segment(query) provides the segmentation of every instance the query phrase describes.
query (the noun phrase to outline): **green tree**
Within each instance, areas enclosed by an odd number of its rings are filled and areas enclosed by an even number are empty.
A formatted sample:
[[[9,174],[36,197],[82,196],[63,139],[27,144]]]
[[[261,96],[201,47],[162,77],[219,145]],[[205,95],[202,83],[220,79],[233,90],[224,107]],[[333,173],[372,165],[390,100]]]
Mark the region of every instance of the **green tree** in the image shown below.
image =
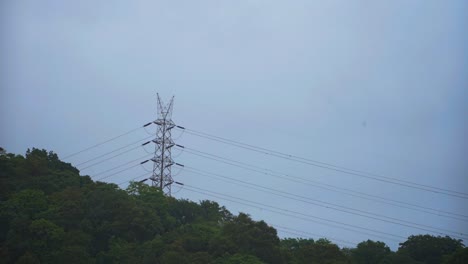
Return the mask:
[[[122,239],[118,238],[111,238],[109,244],[109,250],[105,252],[101,252],[99,258],[101,262],[112,263],[122,263],[122,264],[126,263],[131,264],[136,263],[140,263],[141,259],[137,255],[137,247],[138,247],[136,243],[130,243]]]
[[[464,264],[468,263],[468,249],[466,246],[465,248],[459,249],[457,251],[450,255],[447,255],[443,263],[446,264]]]
[[[36,256],[30,252],[27,252],[21,256],[15,263],[18,264],[39,264],[41,263],[37,256]]]
[[[284,260],[288,263],[299,263],[303,262],[299,253],[300,252],[301,252],[303,248],[309,246],[313,246],[315,242],[314,241],[313,239],[291,238],[286,238],[281,240],[280,244]]]
[[[205,221],[214,222],[224,222],[232,220],[233,216],[224,206],[220,208],[219,204],[213,201],[205,200],[204,200],[200,202],[201,214],[201,215]]]
[[[161,258],[161,262],[159,263],[166,264],[176,264],[189,263],[189,261],[187,257],[183,252],[173,251],[168,251],[164,252]]]
[[[162,255],[166,250],[166,245],[160,237],[158,236],[151,240],[144,242],[140,247],[139,245],[138,251],[140,252],[139,255],[142,256],[141,263],[149,264],[152,263],[160,263],[160,258]]]
[[[425,263],[421,262],[415,260],[408,255],[400,253],[395,252],[391,252],[390,254],[381,261],[381,264],[423,264]]]
[[[327,239],[321,238],[316,241],[315,243],[301,247],[298,251],[296,255],[296,259],[297,263],[309,263],[326,264],[330,264],[347,263],[348,260],[338,246]]]
[[[46,217],[51,220],[55,223],[65,228],[65,230],[77,229],[80,228],[80,224],[85,215],[84,198],[84,192],[78,187],[69,187],[61,191],[53,193],[49,197],[49,211],[45,213]]]
[[[30,176],[34,177],[46,175],[48,172],[48,154],[46,150],[38,150],[40,149],[33,148],[32,150],[28,149],[26,153],[26,167]]]
[[[150,221],[149,223],[146,223],[147,227],[152,229],[147,233],[152,237],[155,235],[159,234],[165,230],[171,229],[175,227],[176,223],[175,217],[169,214],[169,204],[168,200],[173,198],[166,197],[158,188],[152,187],[146,184],[138,182],[131,182],[126,190],[132,199],[135,200],[139,207],[143,209],[144,213],[144,218]]]
[[[261,261],[261,260],[254,256],[246,254],[236,254],[232,255],[228,255],[224,257],[219,259],[216,263],[219,264],[262,264],[266,263]]]
[[[40,219],[32,221],[29,227],[30,237],[30,248],[33,253],[38,256],[41,262],[55,262],[58,252],[61,252],[62,243],[64,239],[64,232],[62,228],[47,220],[43,219]]]
[[[425,235],[418,235],[416,236],[410,236],[407,241],[401,243],[397,253],[408,255],[415,260],[423,262],[429,264],[436,264],[441,263],[444,255],[449,255],[464,247],[461,240],[453,239],[447,236],[443,237],[439,236]]]
[[[391,252],[390,248],[384,243],[379,241],[375,242],[375,241],[368,240],[358,244],[356,248],[351,251],[351,254],[353,263],[362,264],[374,264],[381,263]]]
[[[22,216],[28,219],[35,219],[41,214],[45,212],[48,208],[48,203],[46,195],[40,190],[36,190],[26,189],[14,194],[9,200],[4,203],[4,208],[8,213],[12,217],[20,217]]]
[[[221,233],[221,240],[218,242],[226,242],[229,247],[228,252],[233,253],[243,253],[249,255],[253,255],[259,258],[259,259],[268,263],[282,263],[282,260],[280,248],[280,242],[275,229],[269,226],[263,221],[255,222],[246,214],[241,213],[236,217],[234,217],[232,221],[226,223],[222,226]],[[215,244],[219,244],[216,241]]]

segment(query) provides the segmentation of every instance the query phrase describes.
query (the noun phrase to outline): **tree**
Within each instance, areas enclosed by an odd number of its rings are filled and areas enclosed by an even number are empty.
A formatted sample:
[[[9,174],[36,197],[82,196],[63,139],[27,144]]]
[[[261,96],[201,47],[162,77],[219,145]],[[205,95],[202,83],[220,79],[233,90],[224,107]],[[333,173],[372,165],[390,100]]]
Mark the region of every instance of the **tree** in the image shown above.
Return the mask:
[[[16,217],[23,216],[29,219],[34,219],[38,217],[42,213],[46,211],[48,207],[48,203],[47,198],[44,193],[40,190],[35,190],[27,189],[19,192],[13,195],[5,204],[5,209],[9,211],[11,217]]]
[[[280,244],[282,252],[283,257],[286,263],[299,263],[304,262],[299,258],[301,258],[299,253],[304,247],[311,246],[315,243],[313,239],[291,238],[286,238],[281,240]]]
[[[412,258],[417,261],[420,261],[429,264],[436,264],[441,263],[443,256],[446,255],[451,254],[464,247],[461,240],[453,239],[447,236],[443,237],[439,236],[425,235],[418,235],[416,236],[410,236],[407,241],[401,243],[397,253],[406,254]]]
[[[205,221],[220,222],[225,222],[231,220],[233,217],[231,213],[224,207],[220,207],[219,204],[213,201],[205,200],[204,200],[200,202],[201,212],[201,214]]]
[[[297,263],[311,263],[324,264],[347,263],[347,259],[345,255],[341,251],[338,246],[327,239],[321,238],[312,244],[306,245],[300,248],[296,254],[296,258]]]
[[[447,255],[443,263],[446,264],[464,264],[468,263],[468,248],[464,247],[466,248],[460,249],[459,249],[451,255]]]
[[[29,252],[27,252],[19,258],[16,262],[16,264],[40,264],[38,257]]]
[[[29,174],[33,177],[42,176],[47,174],[48,172],[48,157],[47,151],[34,148],[32,150],[28,149],[26,153],[26,164]]]
[[[168,264],[172,264],[189,263],[187,256],[185,254],[181,254],[181,252],[171,251],[166,251],[168,252],[164,252],[161,258],[161,263]]]
[[[259,259],[268,263],[281,263],[282,261],[279,243],[280,242],[275,229],[269,226],[263,221],[255,222],[246,214],[241,213],[231,221],[226,223],[222,226],[221,233],[222,238],[231,246],[230,252],[250,254],[258,257]]]
[[[381,261],[381,264],[423,264],[425,263],[421,262],[415,260],[408,255],[407,255],[400,253],[391,252],[386,258]]]
[[[261,260],[254,256],[246,254],[235,254],[233,255],[229,255],[223,258],[220,259],[215,263],[220,264],[262,264],[266,263],[261,261]]]
[[[396,254],[383,243],[368,240],[358,244],[355,249],[341,249],[327,239],[279,239],[276,230],[263,221],[255,221],[244,213],[234,216],[225,208],[213,201],[204,200],[197,203],[192,201],[167,197],[158,189],[139,182],[130,183],[126,191],[111,183],[95,182],[88,176],[80,176],[79,171],[70,164],[62,162],[55,153],[33,148],[26,153],[26,157],[9,153],[0,153],[0,262],[5,263],[201,263],[225,264],[238,263],[251,264],[270,263],[275,264],[284,263],[349,264],[352,258],[354,263],[401,264],[443,263],[448,264],[466,263],[468,252],[460,241],[448,237],[412,236],[402,244]]]
[[[43,219],[39,219],[33,221],[30,225],[29,229],[30,235],[30,250],[36,254],[42,262],[46,263],[51,262],[56,259],[57,253],[61,251],[61,248],[64,237],[64,232],[62,228],[47,220]]]
[[[100,254],[100,259],[102,262],[115,263],[129,263],[127,264],[139,263],[141,262],[139,257],[135,254],[137,251],[137,243],[130,243],[122,239],[118,238],[111,238],[109,244],[109,250]]]
[[[84,198],[84,194],[79,187],[70,187],[61,191],[53,193],[49,197],[49,210],[46,214],[48,219],[50,219],[54,222],[62,226],[67,230],[76,229],[80,228],[80,224],[85,215],[84,204],[83,206]]]
[[[391,252],[390,248],[383,243],[383,242],[367,240],[358,244],[356,249],[352,249],[351,254],[353,263],[362,264],[374,264],[381,263]]]

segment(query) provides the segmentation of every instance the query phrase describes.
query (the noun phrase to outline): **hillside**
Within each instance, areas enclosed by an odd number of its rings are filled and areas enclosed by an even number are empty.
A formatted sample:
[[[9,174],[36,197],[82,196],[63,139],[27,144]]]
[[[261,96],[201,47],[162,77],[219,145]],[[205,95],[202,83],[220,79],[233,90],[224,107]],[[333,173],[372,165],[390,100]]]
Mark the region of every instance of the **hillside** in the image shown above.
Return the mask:
[[[62,162],[55,153],[32,148],[23,156],[5,152],[0,154],[0,258],[2,263],[220,263],[418,263],[468,263],[468,251],[461,241],[447,237],[436,237],[428,235],[411,236],[401,243],[397,252],[393,252],[382,242],[368,240],[358,244],[355,248],[340,248],[325,238],[279,238],[275,229],[263,221],[255,221],[247,214],[234,215],[216,202],[205,200],[197,203],[189,200],[180,200],[165,196],[157,189],[142,183],[132,182],[125,191],[114,184],[93,181],[89,176],[80,176],[79,171],[71,164]]]

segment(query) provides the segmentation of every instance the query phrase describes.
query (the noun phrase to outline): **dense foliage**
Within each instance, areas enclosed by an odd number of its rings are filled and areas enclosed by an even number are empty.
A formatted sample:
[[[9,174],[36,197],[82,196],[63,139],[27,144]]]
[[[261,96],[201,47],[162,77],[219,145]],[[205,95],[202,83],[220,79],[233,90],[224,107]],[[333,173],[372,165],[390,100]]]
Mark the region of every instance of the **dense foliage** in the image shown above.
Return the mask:
[[[125,191],[114,184],[95,182],[88,176],[80,176],[79,171],[70,164],[60,161],[56,154],[34,148],[23,156],[0,152],[0,262],[5,263],[216,263],[223,264],[246,263],[397,263],[468,263],[468,251],[460,241],[448,237],[412,236],[402,243],[397,252],[393,252],[384,243],[369,240],[358,244],[356,248],[340,248],[326,239],[279,239],[276,230],[263,221],[254,221],[248,215],[241,213],[235,216],[215,202],[209,201],[194,202],[166,197],[157,189],[141,183],[131,183]]]

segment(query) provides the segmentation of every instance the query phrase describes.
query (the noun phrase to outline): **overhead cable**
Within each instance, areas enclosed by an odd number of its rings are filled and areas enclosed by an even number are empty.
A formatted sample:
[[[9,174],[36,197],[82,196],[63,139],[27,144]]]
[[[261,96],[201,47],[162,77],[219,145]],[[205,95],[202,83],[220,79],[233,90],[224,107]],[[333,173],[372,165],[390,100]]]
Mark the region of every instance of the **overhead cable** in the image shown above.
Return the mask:
[[[77,164],[74,166],[79,166],[90,162],[95,160],[106,156],[122,149],[124,149],[128,147],[133,145],[142,141],[150,138],[154,136],[149,136],[133,142],[129,144],[118,148],[103,154],[88,160]]]
[[[365,227],[349,224],[329,219],[291,210],[277,207],[241,198],[236,197],[229,195],[211,191],[204,189],[192,186],[185,184],[185,190],[198,193],[241,204],[263,210],[272,212],[307,221],[329,226],[363,234],[380,237],[385,237],[386,239],[390,239],[394,241],[399,241],[392,238],[405,239],[406,237]],[[375,233],[375,234],[363,232],[358,230],[363,230]]]
[[[406,187],[439,194],[465,199],[468,199],[468,193],[461,192],[428,185],[395,178],[383,176],[359,170],[352,169],[344,167],[302,157],[273,150],[248,144],[233,140],[186,128],[185,127],[186,133],[222,143],[234,146],[259,153],[305,164],[317,167],[360,177],[382,182]],[[180,129],[182,128],[178,127],[176,128]]]
[[[268,193],[285,198],[333,210],[363,217],[379,221],[411,228],[434,233],[441,235],[448,235],[464,239],[468,239],[463,233],[446,229],[430,226],[396,218],[365,211],[363,210],[347,207],[324,201],[294,194],[287,192],[240,180],[237,181],[246,185],[245,187]],[[204,174],[194,172],[191,167],[185,166],[186,169],[191,171],[199,175],[203,175]],[[224,177],[233,181],[232,183],[236,184],[236,179]],[[252,188],[249,186],[254,186],[259,188]]]
[[[468,216],[456,213],[440,210],[400,201],[355,191],[350,189],[340,187],[300,177],[293,176],[257,166],[212,154],[196,150],[192,148],[185,147],[187,153],[233,166],[258,173],[264,175],[268,175],[290,181],[315,187],[364,199],[408,209],[448,218],[464,221],[468,221]]]
[[[81,153],[97,147],[112,141],[124,136],[125,136],[142,128],[152,124],[151,121],[150,123],[146,123],[146,124],[133,129],[114,137],[96,144],[73,153],[65,156],[61,159],[66,159],[77,155]]]

